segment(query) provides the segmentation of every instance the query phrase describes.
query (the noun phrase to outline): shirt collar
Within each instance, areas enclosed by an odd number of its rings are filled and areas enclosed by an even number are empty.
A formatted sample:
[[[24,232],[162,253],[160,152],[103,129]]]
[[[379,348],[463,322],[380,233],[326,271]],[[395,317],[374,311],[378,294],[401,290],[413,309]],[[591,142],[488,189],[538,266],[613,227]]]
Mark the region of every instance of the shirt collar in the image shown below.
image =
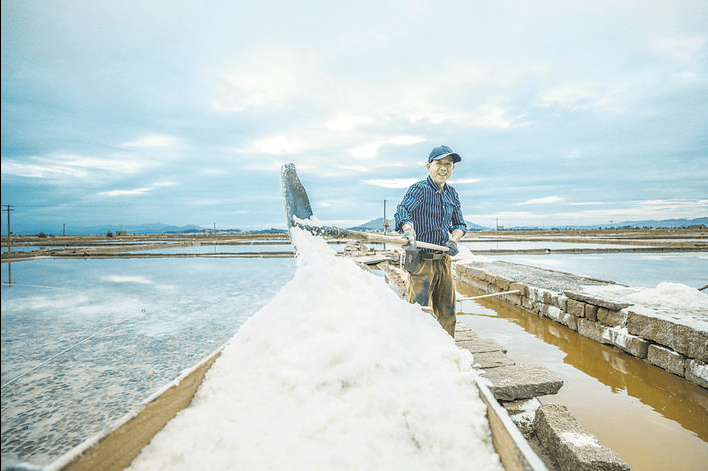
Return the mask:
[[[435,191],[439,193],[441,193],[447,189],[447,183],[444,184],[442,189],[435,183],[430,175],[428,175],[427,180],[428,185]]]

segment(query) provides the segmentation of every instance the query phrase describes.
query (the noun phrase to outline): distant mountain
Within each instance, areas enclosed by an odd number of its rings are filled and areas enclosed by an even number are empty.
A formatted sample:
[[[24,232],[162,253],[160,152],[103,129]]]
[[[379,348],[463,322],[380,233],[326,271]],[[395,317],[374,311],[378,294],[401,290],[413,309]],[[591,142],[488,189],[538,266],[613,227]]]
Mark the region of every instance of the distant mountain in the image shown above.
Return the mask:
[[[703,218],[687,219],[684,218],[680,219],[672,219],[659,221],[653,220],[635,221],[631,221],[619,223],[612,223],[609,227],[616,228],[633,227],[642,228],[646,227],[651,228],[678,228],[701,225],[708,227],[708,217],[701,217]],[[594,226],[597,227],[608,227],[607,225]]]
[[[363,231],[383,231],[383,216],[358,226],[349,228],[352,230]],[[486,228],[470,222],[471,221],[465,221],[467,225],[468,231],[476,231],[485,230]],[[393,233],[395,223],[393,218],[387,218],[389,223],[389,227],[388,231]]]
[[[491,230],[491,228],[481,226],[473,223],[468,220],[464,220],[467,225],[468,232],[469,231],[478,231]]]
[[[66,235],[105,235],[109,232],[114,234],[118,231],[124,231],[129,234],[145,235],[143,234],[186,233],[194,232],[198,233],[211,232],[213,228],[194,225],[176,226],[159,223],[137,225],[124,225],[110,224],[85,227],[66,226]],[[708,217],[691,219],[681,219],[629,221],[597,225],[557,225],[552,229],[567,230],[618,229],[629,228],[677,228],[703,225],[708,228]],[[41,233],[49,235],[61,235],[64,227],[46,227],[39,225],[31,225],[13,224],[13,235],[35,235]],[[380,217],[350,229],[360,231],[383,231],[383,218]],[[469,231],[485,231],[494,229],[481,226],[465,220]],[[550,228],[524,226],[526,227],[507,227],[506,230],[546,230]],[[219,228],[218,232],[254,232],[238,229],[227,229]],[[389,223],[389,232],[394,232],[394,218],[387,218]],[[278,233],[285,231],[281,229],[270,229],[256,232]]]
[[[150,223],[152,224],[130,225],[108,224],[82,227],[78,226],[66,226],[66,235],[105,235],[110,232],[114,234],[118,231],[124,231],[128,234],[134,234],[138,235],[171,233],[190,232],[203,232],[210,229],[194,225],[176,226],[159,223]],[[63,235],[63,227],[58,230],[48,230],[34,227],[35,231],[31,228],[23,228],[22,234],[36,234],[43,232],[49,235]],[[18,230],[17,235],[21,234]]]
[[[682,228],[694,226],[703,226],[708,227],[708,218],[704,217],[703,218],[687,219],[678,219],[660,220],[626,221],[608,224],[590,225],[555,225],[551,229],[564,230],[585,230],[608,229],[618,229],[635,228],[642,229],[646,228],[651,229],[669,229]],[[550,227],[524,226],[517,226],[506,228],[506,230],[546,230]]]
[[[352,230],[361,231],[383,231],[383,217],[380,217],[358,226],[349,228]],[[394,222],[393,218],[387,218],[389,225],[388,231],[391,232],[394,230]]]

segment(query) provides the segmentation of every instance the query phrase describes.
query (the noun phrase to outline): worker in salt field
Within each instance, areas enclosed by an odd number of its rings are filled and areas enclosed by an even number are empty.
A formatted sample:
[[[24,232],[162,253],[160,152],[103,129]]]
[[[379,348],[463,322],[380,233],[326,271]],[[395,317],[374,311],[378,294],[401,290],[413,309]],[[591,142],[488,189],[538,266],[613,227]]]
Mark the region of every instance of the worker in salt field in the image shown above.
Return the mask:
[[[456,319],[456,301],[451,269],[451,258],[458,253],[457,244],[466,232],[466,228],[458,195],[455,189],[446,183],[451,175],[456,163],[461,162],[461,157],[448,146],[442,145],[433,149],[428,156],[427,168],[430,174],[427,178],[412,185],[397,208],[395,215],[395,229],[410,241],[406,246],[406,269],[410,274],[408,301],[423,306],[432,306],[434,314],[441,326],[454,338]],[[438,251],[417,247],[417,242],[422,242],[449,247],[449,252]]]

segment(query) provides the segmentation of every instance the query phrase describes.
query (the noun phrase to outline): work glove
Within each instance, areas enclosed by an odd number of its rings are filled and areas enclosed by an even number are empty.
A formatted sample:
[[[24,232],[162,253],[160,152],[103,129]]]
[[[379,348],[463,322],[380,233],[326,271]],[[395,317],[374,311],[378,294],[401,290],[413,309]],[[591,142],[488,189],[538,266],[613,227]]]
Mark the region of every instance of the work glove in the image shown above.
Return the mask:
[[[409,228],[404,231],[402,236],[407,239],[408,239],[408,244],[404,246],[406,250],[413,250],[417,249],[416,236],[414,229],[409,227]]]
[[[456,256],[459,252],[459,250],[456,242],[452,240],[448,240],[445,245],[450,249],[448,254],[452,257]]]

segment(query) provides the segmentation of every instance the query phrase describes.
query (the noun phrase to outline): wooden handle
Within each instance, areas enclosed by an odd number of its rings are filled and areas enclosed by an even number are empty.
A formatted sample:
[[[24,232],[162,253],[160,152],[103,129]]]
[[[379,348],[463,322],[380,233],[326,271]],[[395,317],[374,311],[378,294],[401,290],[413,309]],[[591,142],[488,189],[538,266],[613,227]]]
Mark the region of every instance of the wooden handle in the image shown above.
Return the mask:
[[[408,245],[408,239],[400,237],[381,235],[349,230],[345,230],[345,234],[350,237],[364,240],[395,244],[403,246]],[[450,251],[449,247],[432,244],[424,242],[417,242],[417,247],[446,252]]]

